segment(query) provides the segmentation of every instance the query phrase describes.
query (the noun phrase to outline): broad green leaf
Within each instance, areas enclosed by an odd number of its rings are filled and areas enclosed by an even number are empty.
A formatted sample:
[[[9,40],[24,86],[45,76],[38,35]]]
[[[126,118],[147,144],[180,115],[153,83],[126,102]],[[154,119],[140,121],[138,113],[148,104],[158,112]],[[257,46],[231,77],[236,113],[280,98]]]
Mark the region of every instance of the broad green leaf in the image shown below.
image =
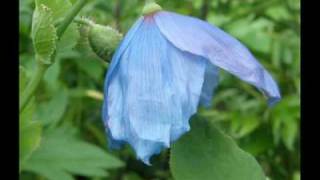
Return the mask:
[[[33,152],[39,145],[40,144],[42,127],[40,121],[37,121],[33,120],[33,116],[35,108],[33,98],[28,104],[25,109],[21,112],[20,116],[19,125],[19,165],[20,169],[22,169],[24,165],[25,161],[26,162]]]
[[[191,132],[185,135],[174,144],[171,151],[171,160],[170,158],[171,172],[176,180],[213,180],[211,179],[220,180],[265,180],[264,174],[261,168],[253,156],[239,148],[231,138],[221,132],[221,131],[214,127],[213,123],[199,118],[194,118],[191,123]]]
[[[70,130],[70,128],[58,128],[51,131],[46,134],[43,138],[40,148],[35,151],[26,165],[26,170],[33,172],[38,173],[46,177],[51,180],[72,179],[70,175],[71,174],[93,177],[105,177],[109,174],[106,170],[120,167],[124,164],[119,160],[98,147],[92,144],[86,142],[77,138]],[[58,174],[64,178],[62,178],[54,174]]]
[[[35,52],[38,59],[46,63],[50,64],[50,58],[53,54],[56,48],[57,35],[56,34],[56,29],[54,26],[54,22],[52,16],[52,12],[50,8],[42,4],[40,4],[40,5],[36,7],[33,15],[32,26],[32,33],[31,35]]]

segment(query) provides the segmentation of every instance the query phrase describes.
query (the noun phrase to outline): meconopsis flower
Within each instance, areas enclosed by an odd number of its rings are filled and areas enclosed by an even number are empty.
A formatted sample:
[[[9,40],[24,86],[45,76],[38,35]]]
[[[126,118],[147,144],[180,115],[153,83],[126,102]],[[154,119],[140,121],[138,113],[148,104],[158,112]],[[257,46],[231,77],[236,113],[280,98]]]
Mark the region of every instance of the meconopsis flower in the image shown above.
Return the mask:
[[[276,83],[271,76],[246,48],[237,40],[213,25],[195,18],[161,10],[159,5],[151,3],[145,6],[144,15],[140,17],[126,35],[114,55],[106,77],[104,90],[105,98],[103,106],[103,118],[109,139],[109,145],[113,148],[119,148],[126,143],[130,144],[134,149],[139,159],[148,165],[151,156],[158,153],[165,148],[169,148],[171,144],[190,129],[189,122],[190,117],[197,112],[198,105],[209,106],[215,89],[218,83],[218,72],[220,68],[253,85],[264,93],[268,98],[269,105],[276,103],[281,97]]]

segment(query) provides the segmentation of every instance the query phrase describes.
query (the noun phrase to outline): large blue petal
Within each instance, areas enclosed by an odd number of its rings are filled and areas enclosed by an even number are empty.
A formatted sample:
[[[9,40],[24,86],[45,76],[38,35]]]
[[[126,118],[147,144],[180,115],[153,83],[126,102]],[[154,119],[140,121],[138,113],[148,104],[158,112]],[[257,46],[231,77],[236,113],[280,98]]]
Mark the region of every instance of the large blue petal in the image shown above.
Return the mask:
[[[149,158],[154,154],[159,153],[162,149],[170,146],[170,143],[176,140],[183,134],[190,129],[189,124],[190,117],[197,111],[197,107],[199,103],[204,81],[205,73],[212,71],[212,66],[208,67],[207,62],[203,57],[179,50],[168,41],[162,34],[156,25],[152,16],[145,18],[126,49],[121,54],[116,56],[112,61],[117,61],[118,63],[114,69],[110,80],[105,89],[105,104],[108,108],[104,109],[107,114],[103,116],[107,127],[110,131],[110,135],[115,142],[128,142],[135,150],[138,158],[149,164]],[[210,90],[212,85],[208,85]]]
[[[106,74],[104,89],[105,94],[107,94],[108,88],[110,82],[113,77],[113,74],[116,66],[118,65],[120,58],[121,55],[124,51],[129,45],[136,32],[137,32],[142,22],[143,18],[139,18],[132,27],[127,33],[125,37],[123,39],[116,51],[109,66],[108,71]],[[117,149],[120,148],[122,144],[125,144],[123,142],[114,140],[110,134],[110,131],[107,125],[108,115],[107,96],[104,97],[104,102],[102,108],[102,118],[104,121],[105,126],[108,136],[109,147]]]
[[[271,76],[253,56],[246,47],[242,45],[239,41],[216,27],[198,19],[169,12],[162,11],[155,14],[155,20],[160,30],[170,42],[180,49],[206,58],[215,65],[233,74],[239,78],[255,86],[267,95],[269,99],[269,105],[276,103],[280,98],[280,93],[276,83]]]

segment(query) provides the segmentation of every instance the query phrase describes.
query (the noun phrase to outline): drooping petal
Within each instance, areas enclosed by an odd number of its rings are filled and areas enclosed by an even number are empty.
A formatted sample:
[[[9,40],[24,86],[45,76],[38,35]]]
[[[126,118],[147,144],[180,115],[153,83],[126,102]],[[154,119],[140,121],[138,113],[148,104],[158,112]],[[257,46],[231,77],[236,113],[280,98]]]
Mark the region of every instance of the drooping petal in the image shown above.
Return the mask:
[[[107,91],[107,88],[111,79],[112,79],[112,75],[115,68],[119,62],[120,58],[121,55],[128,46],[130,43],[135,34],[138,30],[143,20],[143,18],[139,18],[132,27],[127,33],[126,35],[123,39],[112,58],[108,71],[106,75],[104,87],[104,90]],[[105,100],[102,109],[103,114],[102,112],[103,119],[108,119],[106,118],[107,114],[107,105],[106,103],[107,101],[105,96]]]
[[[131,42],[125,50],[120,54],[116,54],[113,60],[118,62],[111,75],[108,72],[108,83],[105,88],[105,97],[106,114],[104,116],[104,120],[110,132],[109,135],[115,142],[128,142],[136,151],[138,158],[149,164],[149,158],[154,154],[160,153],[162,149],[170,146],[170,143],[176,140],[183,134],[190,129],[189,124],[189,119],[196,111],[199,103],[206,70],[211,73],[213,69],[207,68],[207,62],[203,57],[184,52],[172,45],[162,34],[156,25],[152,16],[145,17],[139,28],[139,32],[132,37]],[[205,93],[210,92],[204,89]],[[213,87],[208,85],[209,89]]]
[[[170,42],[181,50],[204,57],[217,66],[231,73],[241,79],[255,86],[266,94],[268,97],[269,106],[275,103],[280,99],[280,93],[276,83],[271,76],[253,56],[246,47],[242,45],[239,41],[216,27],[198,19],[169,12],[162,11],[155,14],[155,20],[160,30]]]
[[[139,18],[132,27],[127,33],[125,37],[123,39],[116,51],[113,57],[107,73],[106,75],[104,87],[104,91],[105,95],[108,94],[108,87],[110,82],[113,77],[113,74],[116,66],[118,65],[120,58],[121,55],[124,51],[129,45],[136,32],[137,32],[143,20],[143,18]],[[107,125],[108,117],[108,108],[107,104],[108,100],[108,96],[104,96],[104,102],[102,108],[102,118],[104,122],[108,137],[109,146],[114,149],[118,149],[125,143],[122,141],[118,141],[113,139],[110,133],[110,131]]]

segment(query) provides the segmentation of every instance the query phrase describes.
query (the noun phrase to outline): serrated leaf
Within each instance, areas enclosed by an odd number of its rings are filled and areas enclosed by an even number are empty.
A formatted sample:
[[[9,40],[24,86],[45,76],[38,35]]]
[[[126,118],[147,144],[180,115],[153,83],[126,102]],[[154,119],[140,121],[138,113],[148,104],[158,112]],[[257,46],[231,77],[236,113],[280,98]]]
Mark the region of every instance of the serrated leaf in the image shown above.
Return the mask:
[[[64,179],[70,179],[70,174],[75,174],[79,175],[93,177],[91,176],[100,177],[104,177],[108,175],[106,170],[109,169],[121,167],[123,164],[121,161],[94,145],[86,142],[75,137],[68,127],[67,129],[60,128],[59,129],[55,129],[44,136],[40,148],[35,151],[25,167],[26,170],[33,172],[38,173],[52,180],[61,180],[54,174],[64,175]]]
[[[42,4],[51,9],[52,13],[52,17],[55,23],[61,21],[65,16],[68,11],[72,6],[71,2],[68,0],[35,0],[36,6],[38,6]]]
[[[191,125],[192,126],[191,131],[174,144],[171,151],[171,157],[170,161],[172,174],[176,180],[186,180],[184,179],[193,180],[213,180],[211,179],[220,180],[264,180],[266,179],[261,168],[253,156],[239,148],[231,138],[224,134],[213,125],[212,122],[197,118],[192,120]]]
[[[54,24],[61,22],[71,8],[72,7],[72,3],[68,0],[36,0],[36,5],[44,4],[46,6],[52,11],[52,17]],[[75,46],[80,35],[79,34],[77,28],[75,24],[70,24],[61,38],[59,38],[59,41],[57,45],[57,53],[62,53],[70,51]]]
[[[31,35],[33,42],[33,44],[37,58],[42,61],[46,63],[50,64],[50,58],[53,54],[56,48],[57,35],[56,34],[56,29],[54,26],[54,22],[52,17],[52,13],[51,9],[46,6],[42,4],[40,4],[40,5],[36,7],[33,15],[32,26],[32,31]]]

